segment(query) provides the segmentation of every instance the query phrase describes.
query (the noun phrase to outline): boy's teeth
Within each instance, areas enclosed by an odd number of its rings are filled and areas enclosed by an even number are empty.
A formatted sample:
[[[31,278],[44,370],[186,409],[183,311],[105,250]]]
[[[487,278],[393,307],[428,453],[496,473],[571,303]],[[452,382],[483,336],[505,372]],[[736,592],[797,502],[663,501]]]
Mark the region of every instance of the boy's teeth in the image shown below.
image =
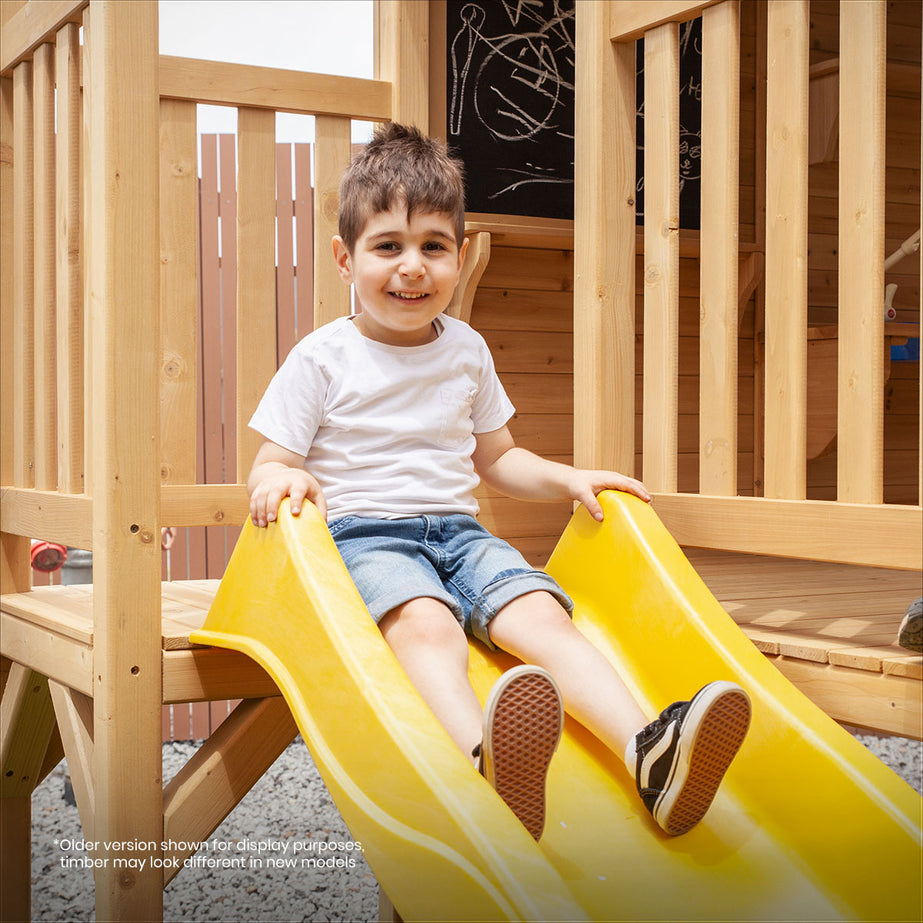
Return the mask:
[[[424,293],[408,293],[396,292],[395,294],[399,297],[405,299],[411,300],[415,300],[424,297]]]

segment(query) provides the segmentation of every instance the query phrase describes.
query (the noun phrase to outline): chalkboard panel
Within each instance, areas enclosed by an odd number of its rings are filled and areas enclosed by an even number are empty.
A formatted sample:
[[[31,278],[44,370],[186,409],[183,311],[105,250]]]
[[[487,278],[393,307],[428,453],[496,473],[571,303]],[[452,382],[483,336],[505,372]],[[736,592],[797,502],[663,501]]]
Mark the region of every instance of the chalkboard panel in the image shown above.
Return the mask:
[[[466,164],[468,211],[554,218],[573,218],[574,97],[575,48],[573,0],[482,0],[478,3],[449,1],[447,5],[447,139]]]
[[[448,0],[446,10],[446,89],[447,139],[466,165],[466,195],[468,211],[550,218],[573,219],[575,37],[574,0]],[[699,228],[700,133],[701,129],[701,18],[680,25],[680,183],[680,221],[683,228]],[[643,41],[638,41],[638,103],[637,130],[638,222],[643,224]]]

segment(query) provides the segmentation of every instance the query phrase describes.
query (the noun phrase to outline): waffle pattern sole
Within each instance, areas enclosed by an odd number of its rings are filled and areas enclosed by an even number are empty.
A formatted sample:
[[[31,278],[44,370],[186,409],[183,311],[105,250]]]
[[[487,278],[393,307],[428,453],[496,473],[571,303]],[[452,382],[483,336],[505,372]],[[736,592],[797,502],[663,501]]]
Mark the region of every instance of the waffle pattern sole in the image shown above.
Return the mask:
[[[516,667],[504,674],[493,688],[485,710],[485,729],[483,746],[484,773],[488,781],[533,837],[537,841],[543,832],[546,812],[545,787],[548,768],[561,736],[563,721],[563,707],[556,684],[545,671],[532,667]]]
[[[654,812],[656,821],[669,835],[681,835],[697,824],[707,811],[727,770],[744,740],[750,723],[751,707],[749,697],[742,691],[736,690],[723,693],[710,704],[692,732],[692,740],[681,739],[680,748],[686,751],[687,770],[683,775],[681,765]]]

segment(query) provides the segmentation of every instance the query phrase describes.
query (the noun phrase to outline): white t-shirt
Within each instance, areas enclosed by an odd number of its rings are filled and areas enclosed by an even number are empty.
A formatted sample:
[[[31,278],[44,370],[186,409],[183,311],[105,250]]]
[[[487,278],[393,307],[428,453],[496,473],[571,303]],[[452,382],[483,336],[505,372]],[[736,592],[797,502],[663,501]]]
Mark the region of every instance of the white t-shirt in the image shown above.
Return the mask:
[[[472,493],[479,482],[471,457],[475,447],[475,434],[498,430],[515,412],[495,372],[493,360],[482,337],[463,322],[441,314],[436,323],[439,335],[430,343],[414,347],[390,346],[363,336],[349,317],[338,318],[298,342],[276,374],[249,423],[251,427],[275,443],[306,458],[305,468],[319,481],[327,502],[329,520],[351,515],[389,519],[420,515],[478,514],[478,505]]]

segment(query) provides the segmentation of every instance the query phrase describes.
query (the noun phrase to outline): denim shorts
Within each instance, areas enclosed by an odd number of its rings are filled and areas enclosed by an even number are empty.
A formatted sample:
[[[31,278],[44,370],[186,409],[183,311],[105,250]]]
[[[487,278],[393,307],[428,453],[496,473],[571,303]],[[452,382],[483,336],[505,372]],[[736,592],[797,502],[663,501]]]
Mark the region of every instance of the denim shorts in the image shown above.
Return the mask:
[[[376,622],[397,606],[419,597],[431,597],[445,603],[466,631],[494,649],[488,635],[489,622],[506,604],[527,593],[542,590],[551,593],[570,614],[574,604],[551,576],[531,567],[517,550],[485,529],[468,515],[424,516],[389,520],[347,516],[329,523],[329,530],[360,594]]]

